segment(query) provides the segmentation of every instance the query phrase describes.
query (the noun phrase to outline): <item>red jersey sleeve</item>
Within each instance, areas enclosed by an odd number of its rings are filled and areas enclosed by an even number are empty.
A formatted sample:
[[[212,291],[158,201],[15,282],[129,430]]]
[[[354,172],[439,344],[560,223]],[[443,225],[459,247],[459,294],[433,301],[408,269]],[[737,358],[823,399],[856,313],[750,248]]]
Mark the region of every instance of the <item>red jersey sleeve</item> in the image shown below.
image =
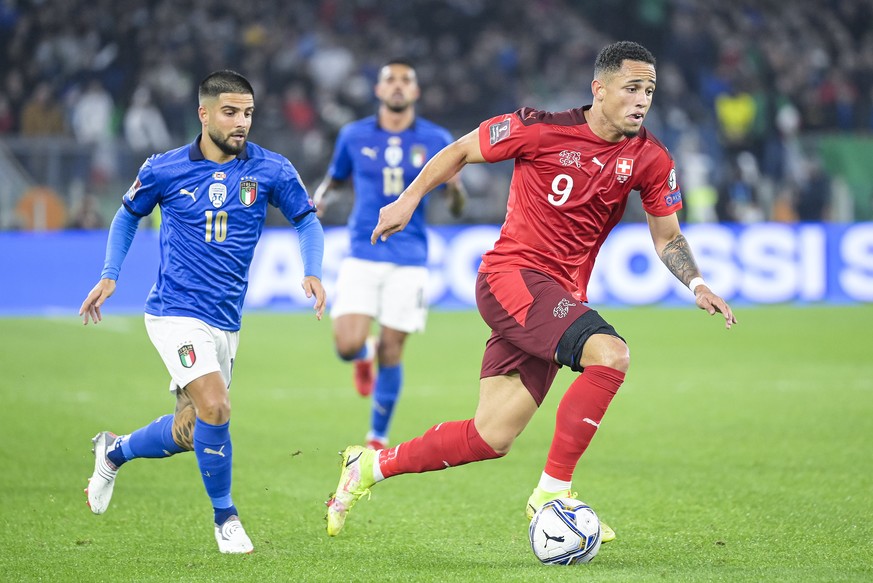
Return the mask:
[[[524,110],[517,112],[499,115],[482,122],[479,127],[479,141],[482,154],[486,161],[491,163],[509,159],[524,158],[537,151],[539,143],[539,127],[535,125],[524,125],[519,116]]]
[[[682,208],[682,197],[678,183],[674,161],[666,149],[659,144],[652,144],[655,154],[646,172],[644,172],[638,188],[645,211],[651,215],[658,216],[666,216],[674,213]]]

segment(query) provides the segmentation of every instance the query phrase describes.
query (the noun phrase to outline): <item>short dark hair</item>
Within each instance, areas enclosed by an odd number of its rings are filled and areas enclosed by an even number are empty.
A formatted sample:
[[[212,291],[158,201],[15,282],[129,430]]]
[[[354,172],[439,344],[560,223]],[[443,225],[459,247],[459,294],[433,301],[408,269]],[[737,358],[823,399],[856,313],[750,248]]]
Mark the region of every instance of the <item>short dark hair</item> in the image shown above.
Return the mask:
[[[415,70],[416,68],[413,63],[409,60],[404,58],[393,58],[386,61],[379,70],[387,66],[396,65],[400,65],[405,66],[411,69]]]
[[[604,47],[599,53],[596,59],[594,69],[594,76],[597,77],[604,73],[612,73],[617,71],[621,68],[623,60],[641,61],[655,66],[656,63],[655,58],[650,51],[638,43],[630,41],[619,41]]]
[[[250,94],[254,98],[254,92],[252,87],[248,80],[242,75],[231,70],[223,70],[211,73],[205,78],[201,82],[199,86],[198,97],[201,101],[205,98],[217,98],[220,94],[225,93]]]

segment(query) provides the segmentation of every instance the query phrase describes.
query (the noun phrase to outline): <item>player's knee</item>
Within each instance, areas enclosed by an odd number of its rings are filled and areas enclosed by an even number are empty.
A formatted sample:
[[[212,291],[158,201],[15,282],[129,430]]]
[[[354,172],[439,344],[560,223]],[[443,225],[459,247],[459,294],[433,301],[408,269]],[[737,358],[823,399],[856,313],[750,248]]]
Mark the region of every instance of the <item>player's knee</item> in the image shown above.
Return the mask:
[[[206,399],[202,402],[198,404],[196,413],[198,418],[207,423],[214,425],[220,425],[229,421],[231,412],[230,399],[217,397],[213,399]]]
[[[340,359],[348,362],[356,359],[362,351],[365,342],[350,341],[336,337],[335,341],[336,351]]]
[[[630,363],[630,356],[628,347],[621,339],[611,336],[605,336],[602,340],[602,345],[594,362],[586,362],[585,365],[596,364],[618,370],[624,373],[628,371]]]

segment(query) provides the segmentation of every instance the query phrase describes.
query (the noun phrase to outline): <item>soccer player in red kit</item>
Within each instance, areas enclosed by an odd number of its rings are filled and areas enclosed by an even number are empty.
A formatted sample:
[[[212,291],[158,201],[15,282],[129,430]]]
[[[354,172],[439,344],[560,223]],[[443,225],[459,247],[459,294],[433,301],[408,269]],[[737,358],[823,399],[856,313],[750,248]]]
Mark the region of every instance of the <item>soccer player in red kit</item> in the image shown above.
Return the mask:
[[[351,445],[342,453],[342,471],[336,492],[328,502],[328,535],[340,533],[349,510],[376,482],[395,475],[431,471],[504,456],[535,413],[562,365],[580,373],[559,402],[555,431],[543,473],[527,503],[528,518],[549,499],[572,496],[572,473],[598,428],[629,367],[629,350],[621,335],[594,310],[585,305],[587,285],[599,248],[623,214],[631,190],[639,190],[655,248],[668,269],[694,293],[697,305],[711,314],[722,313],[728,330],[736,320],[729,306],[704,283],[676,215],[683,203],[671,154],[642,125],[656,88],[655,57],[638,43],[623,41],[604,47],[595,61],[592,105],[555,114],[527,108],[490,119],[434,156],[397,200],[383,208],[371,239],[374,244],[403,229],[422,197],[468,164],[515,159],[505,222],[493,249],[484,254],[475,290],[479,312],[492,330],[482,361],[479,402],[473,419],[440,423],[420,436],[388,449],[374,451]],[[607,542],[616,536],[610,527],[603,525],[602,540]]]

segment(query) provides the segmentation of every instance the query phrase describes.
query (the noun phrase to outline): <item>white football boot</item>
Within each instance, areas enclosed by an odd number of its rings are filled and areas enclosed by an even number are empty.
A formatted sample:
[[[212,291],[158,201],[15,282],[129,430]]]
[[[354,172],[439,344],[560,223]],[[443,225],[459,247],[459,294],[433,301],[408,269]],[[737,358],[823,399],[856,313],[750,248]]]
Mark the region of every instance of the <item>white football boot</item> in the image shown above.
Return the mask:
[[[92,440],[94,446],[92,450],[95,456],[95,463],[93,473],[89,480],[85,491],[87,495],[87,503],[94,514],[103,514],[107,509],[113,493],[114,485],[118,469],[108,460],[106,453],[118,437],[109,431],[104,431],[97,434]]]
[[[253,552],[253,545],[250,539],[247,535],[238,517],[234,515],[230,517],[221,525],[215,525],[215,537],[221,553],[230,554],[247,554]]]

